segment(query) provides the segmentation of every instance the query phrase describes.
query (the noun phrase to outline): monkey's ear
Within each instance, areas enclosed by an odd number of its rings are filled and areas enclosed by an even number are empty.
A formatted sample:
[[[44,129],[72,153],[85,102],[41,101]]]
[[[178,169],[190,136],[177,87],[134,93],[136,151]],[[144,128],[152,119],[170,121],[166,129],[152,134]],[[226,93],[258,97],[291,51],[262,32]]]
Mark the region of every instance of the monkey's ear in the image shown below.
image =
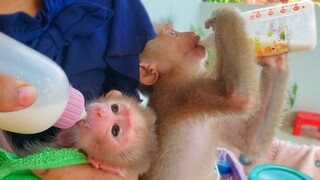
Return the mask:
[[[122,93],[120,91],[116,90],[112,90],[108,92],[104,97],[105,99],[109,99],[111,97],[121,97],[122,95]]]
[[[63,130],[58,133],[56,137],[56,142],[55,142],[58,147],[74,147],[77,142],[79,137],[79,130],[77,126],[78,125],[74,125],[74,126],[68,129]]]
[[[140,62],[140,83],[144,84],[145,85],[151,85],[155,83],[158,79],[159,74],[158,69],[156,65],[157,64],[153,64],[142,62]]]

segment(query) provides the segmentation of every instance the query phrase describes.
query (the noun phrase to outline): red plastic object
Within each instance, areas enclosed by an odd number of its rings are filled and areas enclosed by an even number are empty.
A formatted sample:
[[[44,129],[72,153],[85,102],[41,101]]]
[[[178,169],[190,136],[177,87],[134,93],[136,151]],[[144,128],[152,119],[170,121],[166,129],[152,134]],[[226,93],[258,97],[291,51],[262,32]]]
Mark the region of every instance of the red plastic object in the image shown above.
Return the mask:
[[[320,128],[320,113],[309,112],[305,111],[298,111],[294,124],[294,128],[292,134],[298,136],[299,136],[301,131],[301,127],[304,125],[308,125],[315,126]]]

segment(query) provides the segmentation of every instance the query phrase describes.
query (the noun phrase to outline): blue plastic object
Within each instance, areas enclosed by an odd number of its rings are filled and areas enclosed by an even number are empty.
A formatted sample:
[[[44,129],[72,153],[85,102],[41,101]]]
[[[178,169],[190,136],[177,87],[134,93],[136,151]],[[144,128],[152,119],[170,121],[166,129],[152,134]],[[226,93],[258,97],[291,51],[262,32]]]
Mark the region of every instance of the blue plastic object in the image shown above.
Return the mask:
[[[267,164],[263,165],[260,165],[255,167],[250,171],[248,179],[251,180],[311,180],[313,179],[309,176],[301,172],[289,167],[285,166],[278,165],[272,164]]]
[[[235,180],[242,180],[247,179],[247,177],[244,172],[243,169],[242,165],[238,162],[238,158],[230,151],[225,148],[217,148],[218,153],[216,165],[220,175],[223,175],[224,172],[221,171],[227,171],[226,175],[227,174],[230,173],[231,170],[232,179]]]
[[[219,163],[217,164],[218,170],[221,175],[231,174],[231,167],[229,163],[223,162],[225,163]]]

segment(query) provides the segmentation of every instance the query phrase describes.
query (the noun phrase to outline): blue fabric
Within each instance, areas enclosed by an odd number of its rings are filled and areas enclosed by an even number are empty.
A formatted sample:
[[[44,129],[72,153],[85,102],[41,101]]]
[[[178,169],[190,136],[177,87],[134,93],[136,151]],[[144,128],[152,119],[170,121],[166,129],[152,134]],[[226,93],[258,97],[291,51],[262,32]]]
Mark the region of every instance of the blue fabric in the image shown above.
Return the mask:
[[[134,90],[137,86],[139,82],[139,54],[143,49],[146,42],[156,36],[149,18],[140,0],[44,0],[43,8],[38,12],[34,18],[22,12],[8,15],[0,15],[0,31],[5,33],[44,54],[60,65],[66,73],[71,84],[77,89],[81,91],[87,100],[91,100],[96,98],[112,89],[116,89],[121,91],[130,95],[137,95]],[[29,141],[36,141],[45,142],[50,141],[51,137],[59,130],[53,127],[45,131],[37,134],[29,135],[19,134],[7,132],[8,137],[12,140],[17,148],[22,148]]]
[[[0,15],[0,31],[1,31],[46,55],[60,65],[66,73],[72,85],[83,93],[86,99],[93,99],[112,89],[117,89],[129,94],[136,88],[139,82],[139,59],[138,55],[143,49],[146,42],[156,36],[146,11],[139,0],[44,0],[44,4],[43,9],[36,14],[35,18],[21,12],[9,15]]]

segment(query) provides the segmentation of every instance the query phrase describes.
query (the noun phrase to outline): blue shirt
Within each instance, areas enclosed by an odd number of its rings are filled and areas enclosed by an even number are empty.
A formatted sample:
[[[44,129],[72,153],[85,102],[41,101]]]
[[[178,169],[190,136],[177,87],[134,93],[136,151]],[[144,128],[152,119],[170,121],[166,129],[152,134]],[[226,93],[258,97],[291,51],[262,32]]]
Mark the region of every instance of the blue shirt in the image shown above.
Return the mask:
[[[0,31],[20,41],[38,51],[44,54],[60,65],[65,72],[72,86],[81,91],[84,95],[86,99],[94,99],[113,88],[129,94],[136,88],[139,83],[139,54],[143,49],[146,42],[156,36],[149,18],[143,6],[139,0],[44,0],[42,9],[33,17],[23,12],[7,15],[0,15]]]
[[[60,65],[65,72],[72,86],[81,91],[87,100],[95,99],[104,93],[112,89],[116,89],[128,94],[136,95],[134,90],[139,83],[139,54],[143,49],[146,42],[156,36],[149,18],[140,0],[43,0],[43,7],[34,18],[23,12],[6,15],[0,15],[0,31],[20,41],[38,51],[44,54]],[[7,132],[7,133],[17,148],[22,148],[29,141],[38,141],[42,142],[51,141],[50,137],[55,135],[58,129],[53,127],[45,131],[37,134],[27,135]]]

